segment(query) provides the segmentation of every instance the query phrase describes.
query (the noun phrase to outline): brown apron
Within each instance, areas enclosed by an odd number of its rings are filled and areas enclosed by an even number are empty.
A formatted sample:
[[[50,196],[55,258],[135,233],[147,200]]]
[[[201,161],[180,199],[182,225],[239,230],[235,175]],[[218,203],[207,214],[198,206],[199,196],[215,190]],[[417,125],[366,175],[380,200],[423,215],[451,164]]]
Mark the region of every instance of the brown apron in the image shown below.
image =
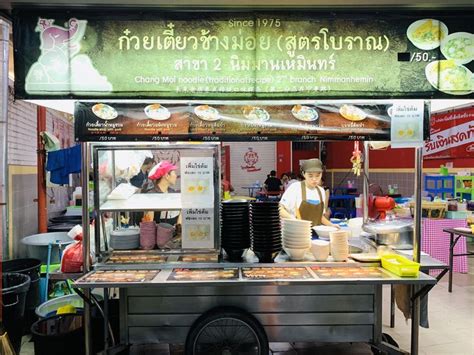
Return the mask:
[[[320,190],[317,186],[316,188],[319,196],[320,202],[318,205],[310,204],[312,203],[307,202],[306,191],[306,187],[304,182],[305,181],[301,182],[302,196],[302,201],[298,209],[297,216],[303,220],[307,220],[311,221],[313,226],[322,225],[322,218],[324,210],[324,201],[321,194]]]

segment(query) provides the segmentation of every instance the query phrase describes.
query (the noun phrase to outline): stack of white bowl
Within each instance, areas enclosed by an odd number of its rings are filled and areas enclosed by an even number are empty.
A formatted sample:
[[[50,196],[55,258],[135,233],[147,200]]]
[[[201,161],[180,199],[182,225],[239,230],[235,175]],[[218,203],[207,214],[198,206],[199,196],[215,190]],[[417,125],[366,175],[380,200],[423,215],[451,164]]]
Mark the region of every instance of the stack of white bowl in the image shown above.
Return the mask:
[[[292,260],[302,260],[307,252],[311,245],[311,221],[292,219],[282,219],[282,234],[283,248],[290,258]]]
[[[331,255],[334,261],[345,261],[348,259],[349,251],[348,236],[349,238],[349,231],[339,230],[338,231],[330,232],[330,243]]]

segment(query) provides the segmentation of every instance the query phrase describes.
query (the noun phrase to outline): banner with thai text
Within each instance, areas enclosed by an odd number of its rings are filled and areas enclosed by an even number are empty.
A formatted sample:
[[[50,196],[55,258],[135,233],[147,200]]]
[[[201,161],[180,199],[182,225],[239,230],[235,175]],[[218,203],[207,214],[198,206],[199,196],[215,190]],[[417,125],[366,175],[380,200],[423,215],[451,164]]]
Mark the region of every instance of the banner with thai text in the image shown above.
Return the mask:
[[[424,159],[454,158],[467,158],[474,157],[474,106],[469,107],[442,113],[433,114],[430,121],[430,140],[425,142],[424,151]]]
[[[168,98],[329,98],[382,97],[426,98],[454,95],[473,98],[474,21],[469,13],[419,13],[391,13],[231,12],[153,12],[111,13],[78,11],[58,12],[41,12],[16,11],[14,27],[16,98],[68,97],[73,98],[110,97],[123,98],[151,97]]]

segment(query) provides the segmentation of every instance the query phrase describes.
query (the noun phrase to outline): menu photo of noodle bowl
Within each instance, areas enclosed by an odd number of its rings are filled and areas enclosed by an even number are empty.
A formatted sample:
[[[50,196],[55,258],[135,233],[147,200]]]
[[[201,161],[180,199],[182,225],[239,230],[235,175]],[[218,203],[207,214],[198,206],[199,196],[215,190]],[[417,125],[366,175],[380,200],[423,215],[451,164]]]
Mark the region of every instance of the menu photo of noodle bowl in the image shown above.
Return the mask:
[[[441,43],[441,52],[446,59],[454,60],[456,64],[466,64],[470,62],[474,59],[474,34],[469,33],[465,32],[459,32],[448,35]]]
[[[92,112],[98,117],[105,120],[110,120],[114,119],[118,116],[118,112],[112,107],[106,104],[100,103],[93,105],[92,108]]]
[[[437,61],[434,61],[428,64],[425,69],[425,74],[428,81],[434,88],[451,95],[464,95],[472,93],[474,90],[474,80],[473,73],[465,66],[456,64],[455,60],[441,60]]]
[[[245,118],[251,121],[258,122],[265,122],[270,120],[270,114],[264,109],[260,107],[254,106],[245,106],[243,109],[243,114]]]
[[[319,117],[319,115],[315,108],[310,107],[308,106],[302,105],[296,104],[298,105],[294,105],[291,111],[293,116],[297,119],[301,121],[308,122],[316,121]]]
[[[194,108],[194,113],[201,119],[205,121],[216,121],[220,119],[220,115],[218,110],[211,106],[207,105],[200,105]]]
[[[407,36],[410,41],[416,47],[423,50],[432,50],[440,46],[441,41],[448,35],[448,29],[446,25],[442,22],[438,20],[434,19],[422,19],[416,21],[409,25],[407,29]]]
[[[350,121],[360,121],[364,120],[367,116],[367,113],[363,110],[353,105],[352,105],[345,104],[340,107],[339,112],[341,116]]]
[[[171,115],[170,111],[165,107],[160,104],[154,103],[156,104],[151,104],[145,107],[144,110],[146,116],[151,119],[161,121],[169,119]]]

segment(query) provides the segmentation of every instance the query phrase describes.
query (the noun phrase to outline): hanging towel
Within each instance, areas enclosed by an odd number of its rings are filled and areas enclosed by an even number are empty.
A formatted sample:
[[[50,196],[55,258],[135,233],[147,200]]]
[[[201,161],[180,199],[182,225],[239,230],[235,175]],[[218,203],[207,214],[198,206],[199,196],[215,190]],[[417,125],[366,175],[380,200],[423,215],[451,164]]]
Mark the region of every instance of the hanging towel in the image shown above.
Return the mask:
[[[51,181],[52,183],[65,185],[69,184],[69,174],[75,173],[79,173],[81,170],[81,148],[79,144],[75,146],[70,148],[58,150],[56,151],[48,152],[48,158],[47,162],[46,169],[51,172]]]
[[[394,285],[395,299],[396,303],[398,307],[402,312],[405,317],[406,321],[411,318],[412,303],[411,302],[411,285],[405,285]],[[428,313],[428,295],[423,296],[425,297],[420,298],[420,320],[419,325],[425,328],[429,328]]]
[[[69,179],[68,174],[65,173],[66,160],[65,149],[54,151],[48,153],[46,169],[51,172],[51,182],[57,184],[69,184]]]
[[[76,146],[66,149],[67,166],[66,166],[68,174],[79,173],[81,172],[81,147],[80,145],[76,145]]]
[[[58,138],[51,133],[47,131],[42,131],[44,132],[40,132],[41,137],[42,137],[46,152],[47,151],[55,151],[60,149],[60,142]]]

